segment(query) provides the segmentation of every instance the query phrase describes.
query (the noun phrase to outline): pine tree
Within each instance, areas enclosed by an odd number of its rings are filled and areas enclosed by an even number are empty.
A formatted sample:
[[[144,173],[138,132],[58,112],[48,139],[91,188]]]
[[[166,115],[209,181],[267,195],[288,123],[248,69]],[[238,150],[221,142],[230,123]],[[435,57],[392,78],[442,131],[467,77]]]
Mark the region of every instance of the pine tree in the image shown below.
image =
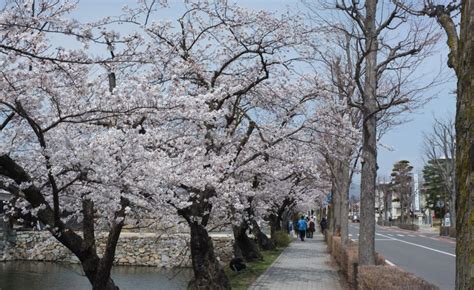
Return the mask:
[[[433,164],[435,161],[431,160],[423,167],[424,189],[423,194],[425,195],[426,203],[426,207],[434,211],[436,217],[443,217],[445,213],[446,203],[448,197],[444,188],[443,179],[439,171],[439,168]]]
[[[408,160],[401,160],[394,164],[391,175],[392,178],[391,183],[391,187],[395,195],[399,198],[401,211],[401,223],[404,224],[405,222],[405,217],[411,207],[412,201],[412,173],[413,168]]]

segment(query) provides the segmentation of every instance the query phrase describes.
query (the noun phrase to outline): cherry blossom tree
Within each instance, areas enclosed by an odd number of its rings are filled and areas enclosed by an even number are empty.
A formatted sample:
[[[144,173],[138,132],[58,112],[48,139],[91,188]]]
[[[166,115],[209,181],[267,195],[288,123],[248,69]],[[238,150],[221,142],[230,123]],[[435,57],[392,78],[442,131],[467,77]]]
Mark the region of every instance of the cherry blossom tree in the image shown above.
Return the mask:
[[[0,62],[2,66],[0,108],[2,116],[0,151],[0,187],[18,198],[14,206],[32,215],[47,226],[52,235],[78,257],[93,289],[118,289],[110,276],[116,245],[126,218],[156,217],[162,224],[175,225],[178,217],[189,225],[191,254],[194,273],[193,285],[198,289],[229,289],[228,280],[216,256],[208,233],[210,222],[217,224],[235,221],[238,228],[247,217],[257,219],[272,212],[270,197],[279,208],[289,200],[287,207],[311,201],[326,184],[315,173],[316,158],[305,144],[308,125],[314,126],[319,120],[311,117],[309,102],[322,96],[319,80],[295,77],[296,62],[308,55],[310,30],[295,16],[287,14],[279,16],[263,11],[251,11],[220,1],[184,2],[185,11],[176,22],[153,20],[160,17],[156,1],[140,1],[136,7],[125,8],[123,15],[83,24],[70,17],[76,3],[46,1],[10,1],[0,15]],[[97,253],[97,232],[108,231],[105,253]],[[68,225],[69,220],[81,226],[80,231]],[[71,44],[74,48],[60,47],[61,42]],[[130,31],[123,35],[117,31]]]
[[[228,282],[214,254],[212,242],[208,234],[208,227],[211,220],[237,217],[234,232],[237,237],[242,236],[241,216],[254,193],[252,172],[269,156],[269,150],[300,131],[303,125],[295,123],[290,126],[275,127],[274,122],[289,123],[293,117],[277,106],[277,99],[282,100],[290,87],[296,89],[291,73],[293,64],[305,50],[307,27],[294,16],[286,15],[279,17],[263,11],[254,12],[220,2],[210,3],[204,1],[186,4],[186,10],[178,20],[175,28],[172,23],[160,21],[152,22],[143,27],[146,50],[143,54],[147,75],[144,90],[160,84],[159,101],[164,106],[174,104],[174,108],[158,114],[148,114],[140,125],[148,136],[155,140],[144,146],[156,155],[150,173],[153,179],[143,191],[148,192],[153,202],[172,209],[188,223],[191,233],[191,252],[195,277],[193,283],[196,288],[228,288]],[[286,96],[288,105],[297,106],[302,97],[293,92],[294,97]]]
[[[15,207],[20,208],[23,214],[29,212],[46,226],[53,236],[75,254],[79,259],[86,275],[94,289],[116,289],[110,273],[117,243],[125,218],[134,206],[142,201],[141,195],[129,185],[136,183],[142,169],[135,161],[147,155],[133,146],[129,139],[139,138],[138,129],[130,122],[134,113],[143,107],[132,102],[124,105],[123,100],[129,84],[118,83],[114,72],[109,69],[117,60],[125,58],[131,50],[112,53],[110,57],[93,57],[86,48],[91,44],[108,48],[114,33],[103,29],[101,22],[83,25],[70,18],[69,14],[75,7],[75,3],[46,1],[12,1],[7,4],[0,14],[1,52],[2,75],[0,83],[2,93],[0,108],[3,118],[1,129],[0,158],[0,187],[17,197]],[[99,255],[96,244],[96,232],[100,228],[108,231],[105,251]],[[53,40],[55,36],[63,37],[68,41],[77,43],[82,49],[68,49],[60,46]],[[81,225],[82,234],[66,223],[72,220]],[[125,39],[121,41],[125,47],[130,43]]]

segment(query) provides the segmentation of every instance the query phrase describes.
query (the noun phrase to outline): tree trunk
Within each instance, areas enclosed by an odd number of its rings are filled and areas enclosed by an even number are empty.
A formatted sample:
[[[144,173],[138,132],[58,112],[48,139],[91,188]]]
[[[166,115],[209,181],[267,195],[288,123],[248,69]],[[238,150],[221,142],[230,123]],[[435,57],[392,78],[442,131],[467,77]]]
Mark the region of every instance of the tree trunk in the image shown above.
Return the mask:
[[[271,233],[271,238],[274,239],[274,236],[275,232],[279,231],[282,229],[281,224],[281,222],[278,215],[273,213],[269,215],[269,221]]]
[[[340,180],[334,180],[333,183],[334,184],[333,189],[334,189],[332,193],[333,195],[334,214],[333,221],[334,219],[333,233],[336,237],[340,235],[341,227],[341,188],[342,186],[337,182]],[[334,163],[338,164],[338,161]]]
[[[248,226],[246,222],[242,222],[239,226],[233,226],[234,242],[234,253],[235,257],[240,257],[244,258],[248,262],[258,260],[262,260],[263,258],[255,241],[249,238],[246,233]]]
[[[350,170],[350,161],[342,161],[341,164],[341,186],[340,197],[341,195],[340,204],[340,215],[341,213],[340,228],[341,240],[342,244],[346,244],[348,240],[348,208],[349,190],[351,181]]]
[[[206,230],[205,227],[195,222],[189,223],[191,231],[191,239],[190,243],[191,249],[192,263],[194,275],[194,279],[191,281],[192,287],[198,290],[209,290],[214,289],[218,290],[223,289],[230,289],[229,281],[218,261],[214,253],[213,243]]]
[[[91,284],[93,290],[117,290],[119,289],[114,283],[110,276],[110,270],[108,273],[103,269],[99,269],[99,264],[101,263],[101,259],[96,255],[95,248],[91,248],[85,249],[78,255],[79,260],[81,261],[81,265],[87,278]]]
[[[341,241],[344,245],[348,239],[348,199],[350,183],[351,176],[350,175],[350,152],[348,152],[348,157],[347,161],[335,160],[333,163],[334,185],[333,189],[336,197],[334,201],[335,205],[335,230],[334,234],[341,236]]]
[[[257,222],[253,219],[252,220],[252,231],[255,236],[256,241],[259,247],[264,250],[275,250],[276,248],[276,243],[271,239],[264,233],[261,230]]]
[[[327,231],[330,233],[333,233],[334,231],[335,225],[334,218],[333,201],[333,199],[330,204],[329,204],[327,209],[328,225]]]
[[[472,210],[472,206],[474,175],[474,147],[473,143],[474,139],[474,66],[474,0],[464,0],[462,3],[462,10],[460,34],[459,64],[457,73],[458,79],[458,92],[456,116],[456,184],[457,194],[456,203],[457,217],[456,272],[456,289],[474,289],[474,214]]]
[[[363,117],[363,142],[361,156],[362,156],[361,187],[360,229],[359,242],[359,265],[375,265],[375,197],[377,162],[376,112],[377,108],[376,96],[377,80],[377,52],[378,48],[376,30],[376,14],[377,0],[368,0],[365,2],[366,12],[366,16],[364,20],[364,24],[366,31],[365,49],[366,51],[364,92],[363,96],[364,106],[362,111]]]
[[[450,222],[451,227],[456,227],[456,220],[455,216],[456,212],[455,207],[456,209],[455,203],[455,199],[451,198],[450,202],[449,203]]]
[[[400,195],[400,209],[401,213],[400,220],[400,224],[404,224],[405,222],[405,208],[404,204],[405,204],[404,198],[402,192]]]

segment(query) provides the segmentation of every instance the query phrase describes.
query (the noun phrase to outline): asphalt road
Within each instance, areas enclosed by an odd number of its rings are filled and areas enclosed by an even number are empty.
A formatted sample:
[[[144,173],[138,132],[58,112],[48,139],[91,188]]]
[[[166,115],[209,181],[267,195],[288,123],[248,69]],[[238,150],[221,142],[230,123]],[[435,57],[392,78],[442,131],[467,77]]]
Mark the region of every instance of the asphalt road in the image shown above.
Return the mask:
[[[453,290],[455,287],[455,243],[454,239],[442,237],[435,233],[418,232],[403,230],[396,227],[382,227],[376,226],[376,232],[375,243],[376,251],[383,255],[387,261],[432,283],[444,290]],[[352,240],[358,240],[359,224],[349,223],[349,235]]]

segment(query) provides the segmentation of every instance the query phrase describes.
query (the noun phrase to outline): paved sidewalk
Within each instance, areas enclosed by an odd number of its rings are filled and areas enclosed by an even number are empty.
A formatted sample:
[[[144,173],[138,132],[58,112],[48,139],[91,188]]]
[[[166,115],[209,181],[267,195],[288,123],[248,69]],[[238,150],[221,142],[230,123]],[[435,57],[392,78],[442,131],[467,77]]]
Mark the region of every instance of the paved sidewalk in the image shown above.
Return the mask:
[[[260,276],[249,289],[256,290],[270,289],[273,290],[313,290],[322,289],[320,290],[344,289],[342,279],[345,279],[339,273],[335,262],[327,251],[327,246],[323,239],[322,234],[315,234],[313,239],[307,239],[303,242],[295,239],[283,252],[265,273]]]

